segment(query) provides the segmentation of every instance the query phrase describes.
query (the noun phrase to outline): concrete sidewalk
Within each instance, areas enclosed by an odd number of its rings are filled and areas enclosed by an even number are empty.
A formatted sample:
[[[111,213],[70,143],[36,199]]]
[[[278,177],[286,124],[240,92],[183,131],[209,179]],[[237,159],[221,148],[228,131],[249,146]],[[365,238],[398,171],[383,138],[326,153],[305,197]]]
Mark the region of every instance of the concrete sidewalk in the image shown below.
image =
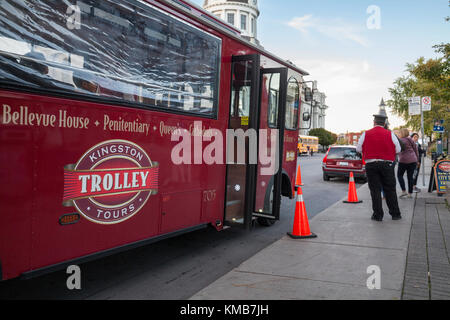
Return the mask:
[[[294,240],[286,236],[260,252],[227,274],[193,296],[191,300],[324,300],[328,299],[347,300],[371,300],[430,299],[428,298],[450,299],[450,265],[449,261],[450,237],[450,213],[444,202],[444,198],[438,198],[436,194],[428,194],[425,188],[413,199],[398,199],[403,218],[400,222],[392,220],[385,205],[385,217],[383,223],[370,220],[372,214],[370,193],[367,184],[358,190],[358,197],[364,203],[354,205],[338,202],[309,221],[311,230],[319,236],[315,239],[305,240]],[[367,272],[370,266],[377,266],[381,272],[381,289],[368,290],[367,282],[373,273]],[[439,274],[434,281],[434,287],[440,289],[432,296],[431,286],[433,277],[429,277],[430,270]],[[426,205],[432,214],[428,220],[434,224],[427,223]],[[432,205],[438,205],[439,209],[434,209]],[[440,233],[432,233],[440,229]]]

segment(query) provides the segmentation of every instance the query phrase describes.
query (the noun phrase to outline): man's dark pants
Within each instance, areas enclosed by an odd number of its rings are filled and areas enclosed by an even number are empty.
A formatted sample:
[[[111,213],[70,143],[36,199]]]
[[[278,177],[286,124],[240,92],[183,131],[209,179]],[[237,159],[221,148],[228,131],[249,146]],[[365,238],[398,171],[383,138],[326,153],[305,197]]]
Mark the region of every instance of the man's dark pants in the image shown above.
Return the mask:
[[[373,213],[373,217],[377,219],[382,219],[384,215],[382,205],[381,188],[383,188],[389,212],[392,217],[397,217],[401,216],[400,209],[399,211],[396,189],[396,181],[394,169],[396,164],[390,162],[380,161],[379,162],[367,163],[366,166],[366,172],[372,200]]]

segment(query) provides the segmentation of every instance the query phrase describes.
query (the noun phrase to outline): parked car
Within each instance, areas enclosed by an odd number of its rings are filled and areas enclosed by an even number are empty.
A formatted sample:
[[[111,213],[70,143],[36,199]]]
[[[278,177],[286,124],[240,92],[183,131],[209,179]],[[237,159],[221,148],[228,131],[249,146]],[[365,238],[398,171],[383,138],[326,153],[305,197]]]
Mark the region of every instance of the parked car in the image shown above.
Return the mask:
[[[323,177],[324,181],[329,181],[331,177],[349,177],[351,172],[353,172],[355,179],[360,179],[364,181],[367,181],[365,166],[365,163],[363,159],[361,154],[356,151],[356,147],[354,146],[345,145],[345,146],[336,145],[330,147],[323,160],[322,168],[323,170]]]

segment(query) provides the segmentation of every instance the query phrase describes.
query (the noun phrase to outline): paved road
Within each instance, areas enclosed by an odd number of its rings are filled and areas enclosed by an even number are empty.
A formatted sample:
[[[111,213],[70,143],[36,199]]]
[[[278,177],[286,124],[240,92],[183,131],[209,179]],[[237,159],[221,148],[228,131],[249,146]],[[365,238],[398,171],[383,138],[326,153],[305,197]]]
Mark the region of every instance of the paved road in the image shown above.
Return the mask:
[[[301,166],[302,177],[302,181],[305,185],[302,189],[304,195],[305,205],[310,218],[321,212],[336,202],[340,200],[348,194],[348,180],[341,178],[332,178],[327,182],[323,182],[322,169],[321,170],[322,160],[324,155],[320,154],[317,154],[312,157],[300,157],[299,162]],[[295,211],[287,211],[290,214]]]
[[[0,283],[0,299],[152,299],[156,300],[163,299],[172,300],[187,299],[261,250],[279,239],[292,229],[295,202],[284,198],[282,203],[281,220],[269,228],[257,225],[251,232],[233,228],[220,233],[212,229],[202,230],[81,265],[82,279],[82,291],[69,291],[66,287],[67,276],[65,270],[25,281],[16,279]],[[322,155],[298,158],[301,164],[304,196],[308,216],[312,217],[347,195],[348,181],[339,179],[323,182],[321,166]]]

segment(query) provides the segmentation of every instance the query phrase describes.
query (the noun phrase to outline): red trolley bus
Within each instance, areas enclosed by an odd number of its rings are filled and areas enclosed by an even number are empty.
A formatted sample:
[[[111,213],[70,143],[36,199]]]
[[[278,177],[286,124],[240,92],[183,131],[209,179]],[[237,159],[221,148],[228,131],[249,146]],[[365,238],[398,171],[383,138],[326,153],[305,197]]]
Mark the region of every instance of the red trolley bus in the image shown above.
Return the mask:
[[[183,0],[28,0],[1,0],[0,12],[0,279],[33,276],[162,239],[211,225],[220,231],[227,225],[240,225],[249,228],[254,219],[267,226],[279,218],[281,196],[293,198],[299,123],[299,117],[308,121],[308,111],[300,110],[300,94],[305,71],[242,39],[238,31],[195,5]],[[210,148],[214,144],[220,145],[218,131],[224,138],[230,130],[245,137],[244,162],[225,160],[221,164],[219,148]],[[268,165],[258,153],[256,163],[249,161],[251,151],[260,150],[261,142],[267,144],[269,152],[279,150],[276,169],[272,175],[262,174]],[[184,149],[177,155],[192,162],[174,163],[175,150],[182,142],[173,138],[180,131],[189,133],[201,146],[201,151]],[[201,153],[208,153],[217,160],[206,164]],[[235,159],[242,157],[235,143]],[[276,140],[271,139],[273,132],[279,133]],[[253,128],[257,136],[246,134]]]

